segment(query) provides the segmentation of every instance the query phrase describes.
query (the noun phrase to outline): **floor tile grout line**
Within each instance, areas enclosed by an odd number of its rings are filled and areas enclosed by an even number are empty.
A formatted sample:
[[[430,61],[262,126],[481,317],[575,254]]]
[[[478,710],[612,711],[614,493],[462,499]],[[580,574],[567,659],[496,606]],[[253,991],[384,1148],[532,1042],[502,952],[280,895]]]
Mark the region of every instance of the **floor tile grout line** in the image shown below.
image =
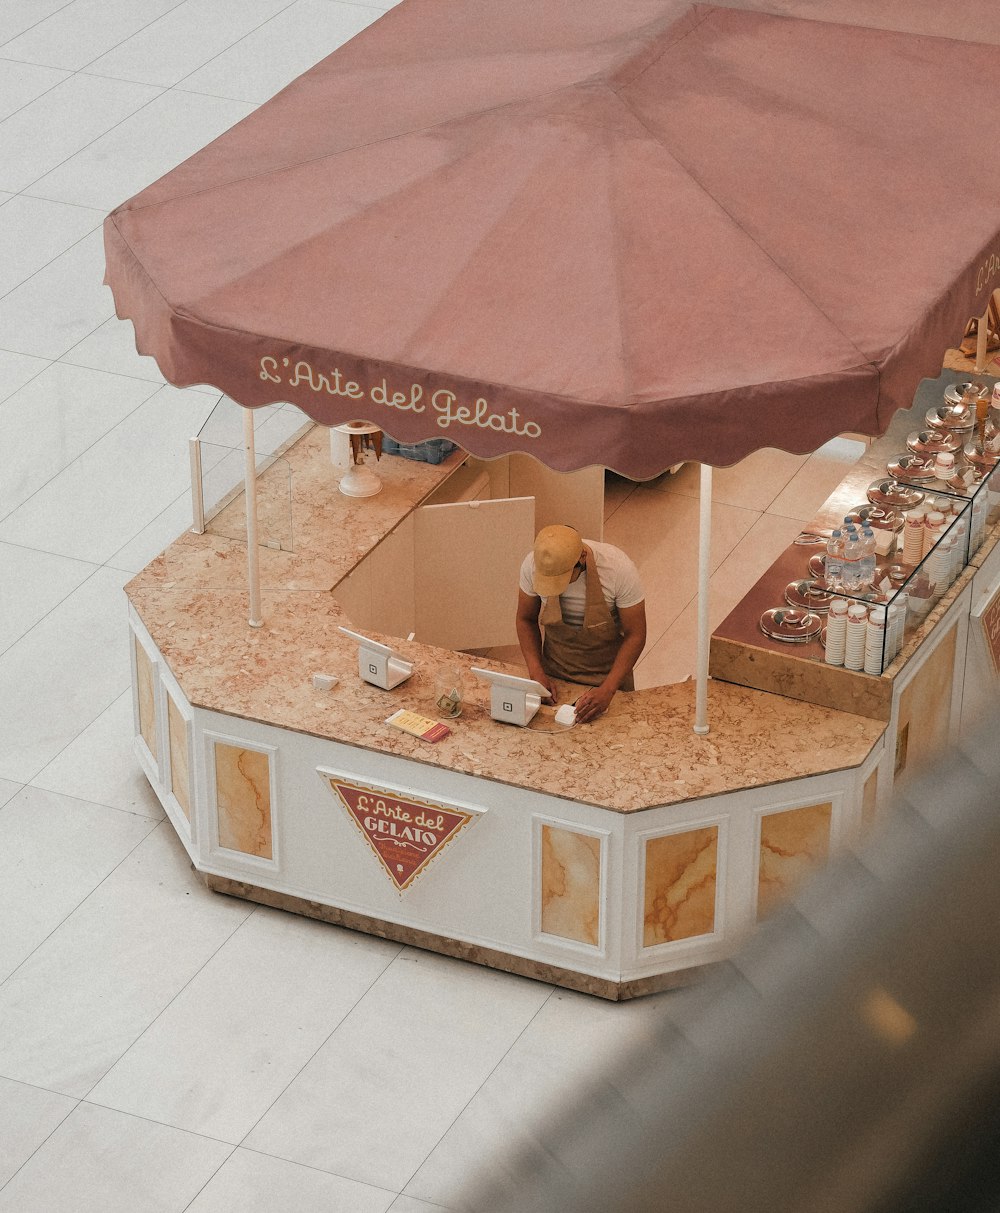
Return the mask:
[[[78,741],[81,736],[108,712],[112,710],[116,703],[125,695],[131,693],[131,677],[129,677],[127,685],[98,715],[59,750],[52,757],[40,770],[33,775],[27,786],[35,787],[42,791],[52,791],[52,789],[47,789],[33,782],[42,776],[47,769],[73,745]],[[82,797],[76,797],[88,803],[102,803],[88,801]],[[165,813],[161,819],[154,819],[158,822],[167,818]],[[111,808],[116,806],[105,806]],[[55,793],[62,795],[63,793]]]
[[[342,4],[351,7],[363,8],[375,11],[383,15],[397,6],[391,6],[387,8],[375,3],[366,3],[365,0],[328,0],[329,3],[336,4]]]
[[[8,1186],[26,1165],[30,1162],[76,1110],[79,1105],[80,1101],[75,1099],[72,1107],[67,1110],[65,1114],[44,1138],[15,1169],[12,1173],[0,1186],[0,1194]],[[35,1089],[46,1091],[51,1094],[62,1095],[63,1098],[74,1099],[74,1097],[64,1095],[60,1092],[51,1091],[47,1088],[40,1088],[32,1084],[27,1084],[15,1079],[7,1079],[7,1081],[17,1082],[21,1085],[31,1086]]]
[[[41,484],[36,487],[29,495],[10,510],[0,516],[0,526],[18,511],[23,508],[67,470],[72,467],[118,429],[156,395],[162,385],[157,385],[149,381],[138,381],[134,382],[148,382],[152,391],[109,428]],[[102,560],[99,565],[103,568],[107,560]],[[47,549],[38,548],[41,553]],[[69,557],[73,559],[83,559],[80,557]],[[47,554],[62,555],[54,552]]]
[[[104,1107],[114,1111],[123,1111],[90,1099],[93,1092],[129,1054],[211,962],[240,932],[256,914],[259,907],[252,905],[249,911],[229,934],[219,944],[189,978],[160,1009],[111,1065],[91,1087],[83,1097],[82,1101],[97,1107]],[[180,1130],[214,1140],[222,1140],[190,1130]],[[174,828],[167,817],[156,825]],[[155,1123],[165,1123],[148,1116],[138,1118]],[[130,1116],[135,1113],[122,1113]],[[192,870],[196,871],[192,862]],[[175,1128],[180,1126],[167,1126]]]
[[[15,540],[5,539],[0,539],[0,547],[11,547],[26,551],[44,555],[52,555],[49,553],[45,553],[29,544],[19,542]],[[97,562],[93,561],[88,561],[80,557],[76,557],[59,556],[56,558],[79,564],[90,565],[95,570],[103,566]]]
[[[74,1107],[68,1110],[66,1114],[46,1137],[20,1165],[4,1184],[0,1185],[1,1192],[9,1183],[27,1164],[68,1119],[78,1111],[81,1105],[85,1104],[89,1107],[98,1108],[104,1111],[109,1111],[164,1128],[196,1137],[202,1140],[211,1142],[230,1147],[228,1152],[202,1186],[203,1189],[228,1161],[237,1148],[226,1142],[176,1126],[168,1125],[134,1113],[127,1113],[90,1102],[85,1098],[76,1099]],[[184,1209],[190,1208],[190,1201]],[[62,1092],[52,1092],[57,1095]],[[70,1096],[63,1096],[67,1098],[75,1098]],[[201,1187],[196,1196],[202,1191]]]
[[[17,199],[25,199],[32,202],[36,201],[73,209],[94,211],[101,216],[101,223],[106,212],[101,207],[95,207],[85,203],[73,202],[28,193],[29,186],[24,189],[12,194],[3,205],[7,205]],[[81,239],[86,238],[91,233],[87,231]]]
[[[402,1187],[401,1194],[406,1194],[407,1188],[433,1153],[441,1144],[499,1068],[508,1057],[556,993],[559,987],[552,986],[545,998],[486,1076],[456,1115],[448,1126],[411,1174]]]
[[[25,639],[29,636],[51,615],[70,598],[94,579],[106,566],[95,562],[81,562],[93,565],[92,571],[76,586],[58,602],[54,604],[32,623],[30,627],[0,653],[0,660],[7,656]],[[41,549],[25,546],[25,550],[48,556],[57,556],[62,559],[75,559],[79,561],[79,558],[70,558],[58,556],[58,554],[46,552]],[[32,779],[42,772],[39,770],[32,775]],[[121,570],[110,570],[118,574]],[[6,540],[0,540],[0,543],[6,543]],[[104,708],[99,714],[103,714]]]
[[[233,1154],[238,1150],[243,1152],[283,1163],[293,1167],[300,1167],[313,1173],[338,1179],[388,1195],[392,1198],[392,1204],[402,1193],[378,1184],[372,1184],[365,1180],[361,1180],[296,1160],[292,1160],[257,1148],[249,1147],[242,1145],[233,1146]],[[183,1213],[191,1207],[192,1201],[178,1213]],[[386,1213],[390,1212],[391,1204],[387,1208]]]
[[[0,980],[0,990],[6,985],[44,944],[72,918],[94,895],[105,883],[131,856],[164,823],[150,821],[150,827],[128,852],[112,867],[90,891],[86,893],[48,933],[32,947],[28,953],[9,973]],[[65,1096],[65,1092],[54,1092]],[[79,1098],[67,1095],[66,1098]],[[7,1074],[0,1076],[10,1078]]]
[[[197,67],[183,76],[172,86],[180,91],[190,92],[194,95],[202,95],[213,96],[213,94],[198,94],[196,90],[184,90],[179,87],[185,81],[237,46],[247,38],[262,29],[276,18],[295,6],[298,0],[288,0],[290,1],[279,8],[265,20],[243,34],[223,50],[216,53]],[[245,102],[256,107],[264,103],[261,101]],[[218,98],[225,100],[241,100],[234,98]]]
[[[38,176],[15,192],[23,193],[35,186],[47,176],[67,163],[82,152],[89,148],[143,110],[170,90],[159,86],[144,85],[144,87],[156,90],[155,94],[89,141],[79,146],[70,154],[56,164],[51,166]],[[71,73],[74,77],[85,73],[78,70]],[[61,80],[60,85],[66,82]],[[40,195],[30,195],[38,197]]]
[[[2,420],[4,406],[25,387],[32,382],[40,375],[50,368],[56,360],[52,359],[39,359],[47,363],[27,380],[7,396],[0,399],[0,420]],[[0,353],[7,353],[22,357],[38,358],[38,355],[25,355],[18,351],[7,350],[0,348]]]
[[[364,989],[351,1007],[347,1010],[310,1055],[296,1071],[271,1102],[268,1108],[260,1115],[243,1136],[238,1144],[241,1148],[245,1147],[247,1139],[308,1067],[320,1052],[354,1013],[360,1004],[380,981],[405,950],[407,945],[398,943],[395,953],[372,979]],[[385,944],[391,942],[384,939]]]
[[[60,12],[74,4],[76,0],[66,0],[66,2],[41,18],[2,43],[0,43],[0,51],[9,44],[43,23]]]
[[[227,1155],[221,1160],[219,1164],[205,1180],[191,1198],[178,1213],[186,1213],[203,1192],[225,1166],[233,1156],[239,1147],[233,1146]]]
[[[77,68],[66,68],[51,64],[37,63],[31,60],[11,60],[33,66],[57,70],[66,71],[72,74],[80,74],[87,67],[140,33],[176,9],[183,6],[188,0],[177,0],[177,2],[166,9],[144,25],[135,30],[125,38],[103,50],[91,60]],[[71,0],[68,4],[57,10],[30,28],[34,28],[55,16],[66,9],[72,7],[76,0]],[[0,58],[4,48],[30,31],[26,30],[0,45]]]
[[[33,64],[27,64],[20,60],[14,60],[6,58],[0,54],[0,63],[11,63],[20,66],[42,67],[46,70],[62,71],[64,74],[62,79],[56,81],[50,86],[20,105],[0,119],[0,130],[7,120],[12,118],[62,84],[74,74],[71,70],[50,68],[45,65]],[[3,191],[11,192],[16,196],[21,191]],[[70,0],[71,4],[76,0]]]
[[[12,288],[0,294],[0,301],[4,300],[51,266],[62,257],[69,253],[92,237],[94,233],[102,227],[103,219],[82,236],[53,257],[43,265],[39,266]],[[56,201],[52,199],[37,198],[41,201]],[[110,316],[104,318],[100,323],[106,323]],[[23,353],[23,351],[8,351],[14,353]],[[51,360],[57,361],[58,357]]]
[[[48,788],[43,785],[36,783],[32,781],[22,786],[22,791],[27,788],[37,792],[60,797],[69,800],[76,801],[82,804],[104,809],[110,812],[150,822],[151,826],[155,827],[161,824],[167,819],[165,814],[155,818],[149,816],[143,813],[139,813],[100,801],[93,800],[87,797],[75,795],[71,793],[63,792],[56,789]],[[105,715],[114,705],[117,701],[117,699],[101,713],[101,716]],[[43,774],[46,767],[34,778],[36,779]],[[127,690],[117,697],[119,699],[128,692]],[[73,743],[71,741],[60,754]],[[20,793],[16,793],[12,800],[17,798]],[[100,717],[95,718],[95,723]],[[5,804],[3,808],[8,807]],[[4,811],[0,808],[0,812]]]

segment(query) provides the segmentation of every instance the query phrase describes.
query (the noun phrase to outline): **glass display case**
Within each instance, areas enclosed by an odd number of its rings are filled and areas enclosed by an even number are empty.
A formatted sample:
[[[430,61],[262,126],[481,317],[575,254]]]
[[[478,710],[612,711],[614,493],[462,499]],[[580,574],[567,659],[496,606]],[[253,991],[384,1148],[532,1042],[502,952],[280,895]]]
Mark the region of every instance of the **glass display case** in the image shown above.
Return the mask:
[[[948,477],[922,475],[920,479],[899,479],[914,471],[924,473],[928,467],[901,456],[888,464],[897,473],[875,480],[868,489],[868,503],[848,513],[833,535],[808,558],[808,577],[787,587],[786,598],[793,610],[797,608],[819,619],[826,663],[877,676],[885,670],[959,576],[980,547],[990,527],[1000,518],[1000,456],[989,449],[994,440],[1000,453],[1000,436],[988,435],[985,452],[971,441],[959,449],[963,460]]]

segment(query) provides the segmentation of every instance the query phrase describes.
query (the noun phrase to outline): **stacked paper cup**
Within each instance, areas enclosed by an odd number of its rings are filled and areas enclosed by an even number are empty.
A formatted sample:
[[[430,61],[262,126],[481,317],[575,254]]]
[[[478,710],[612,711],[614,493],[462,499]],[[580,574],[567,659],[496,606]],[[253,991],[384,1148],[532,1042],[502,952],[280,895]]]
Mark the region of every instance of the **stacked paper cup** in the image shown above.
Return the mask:
[[[827,617],[825,655],[825,661],[832,665],[840,666],[844,664],[848,607],[847,599],[837,597],[832,600]]]
[[[939,595],[943,594],[949,586],[948,574],[951,566],[952,558],[949,540],[940,534],[924,563],[924,567],[934,592]]]
[[[856,602],[849,605],[847,617],[844,665],[846,669],[860,671],[864,669],[868,611],[865,604]]]
[[[881,606],[873,606],[870,610],[866,626],[866,636],[864,658],[864,671],[869,674],[878,675],[882,673],[884,644],[886,633],[885,627],[886,617],[886,609]]]
[[[924,530],[924,511],[915,509],[906,513],[905,518],[903,540],[903,559],[906,564],[913,566],[919,564],[923,554]]]
[[[928,511],[924,519],[924,529],[922,553],[922,557],[928,556],[943,534],[945,527],[945,521],[944,514],[939,510],[933,509]]]

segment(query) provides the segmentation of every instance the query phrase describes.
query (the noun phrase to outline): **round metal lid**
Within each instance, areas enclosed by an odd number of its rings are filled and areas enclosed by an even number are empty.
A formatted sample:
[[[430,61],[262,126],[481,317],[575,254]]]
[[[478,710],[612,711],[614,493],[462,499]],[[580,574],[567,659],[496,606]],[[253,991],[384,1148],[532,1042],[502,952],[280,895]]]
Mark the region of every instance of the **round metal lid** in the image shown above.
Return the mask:
[[[965,381],[949,385],[945,390],[944,397],[946,402],[951,405],[959,405],[963,403],[966,390],[970,388],[975,389],[977,398],[982,399],[991,397],[991,386],[974,381]]]
[[[978,469],[990,469],[1000,462],[1000,452],[993,450],[989,441],[984,448],[978,439],[966,444],[964,448],[964,455],[969,464]]]
[[[874,481],[867,490],[867,496],[870,502],[893,509],[906,510],[911,509],[922,502],[924,498],[924,494],[911,486],[902,484],[891,478],[885,478]]]
[[[903,515],[898,511],[891,508],[869,502],[855,507],[845,516],[845,521],[849,521],[861,526],[867,525],[876,530],[898,532],[904,525]]]
[[[935,478],[935,466],[933,458],[909,452],[895,456],[887,462],[887,472],[897,480],[907,484],[917,482],[927,481]]]
[[[821,618],[814,613],[789,607],[778,607],[764,612],[759,622],[760,630],[771,638],[788,643],[805,643],[819,636],[822,626]]]
[[[983,478],[983,473],[989,469],[984,466],[978,466],[974,464],[968,464],[955,469],[955,474],[943,482],[951,491],[965,495],[970,494],[979,484]]]
[[[933,456],[941,452],[956,452],[962,444],[961,436],[951,431],[943,429],[925,429],[912,432],[907,438],[906,442],[908,449],[918,455]]]
[[[885,571],[885,575],[895,590],[904,584],[914,572],[915,566],[906,563],[900,560],[898,560],[886,566]]]
[[[975,423],[975,412],[965,407],[960,404],[936,406],[928,410],[925,416],[926,425],[934,429],[941,429],[952,430],[960,432],[970,430]]]
[[[786,587],[784,595],[786,602],[791,606],[821,614],[825,614],[829,609],[830,604],[834,595],[826,583],[811,579],[801,579],[790,582]]]
[[[808,571],[811,578],[821,581],[825,579],[826,563],[826,552],[818,552],[809,557],[808,564]]]

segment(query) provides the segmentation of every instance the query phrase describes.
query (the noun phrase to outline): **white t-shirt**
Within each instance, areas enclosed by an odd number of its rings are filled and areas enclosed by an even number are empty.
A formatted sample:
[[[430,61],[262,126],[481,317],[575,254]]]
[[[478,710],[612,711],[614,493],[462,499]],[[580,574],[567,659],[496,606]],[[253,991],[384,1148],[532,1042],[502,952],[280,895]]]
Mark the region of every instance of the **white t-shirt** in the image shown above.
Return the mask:
[[[590,540],[583,540],[593,553],[605,598],[615,620],[618,624],[618,608],[627,608],[637,605],[644,600],[645,596],[637,568],[629,557],[615,546]],[[586,599],[586,571],[570,584],[560,597],[564,622],[574,626],[582,626]],[[533,584],[535,562],[533,552],[529,552],[521,566],[519,586],[526,594],[536,597]]]

